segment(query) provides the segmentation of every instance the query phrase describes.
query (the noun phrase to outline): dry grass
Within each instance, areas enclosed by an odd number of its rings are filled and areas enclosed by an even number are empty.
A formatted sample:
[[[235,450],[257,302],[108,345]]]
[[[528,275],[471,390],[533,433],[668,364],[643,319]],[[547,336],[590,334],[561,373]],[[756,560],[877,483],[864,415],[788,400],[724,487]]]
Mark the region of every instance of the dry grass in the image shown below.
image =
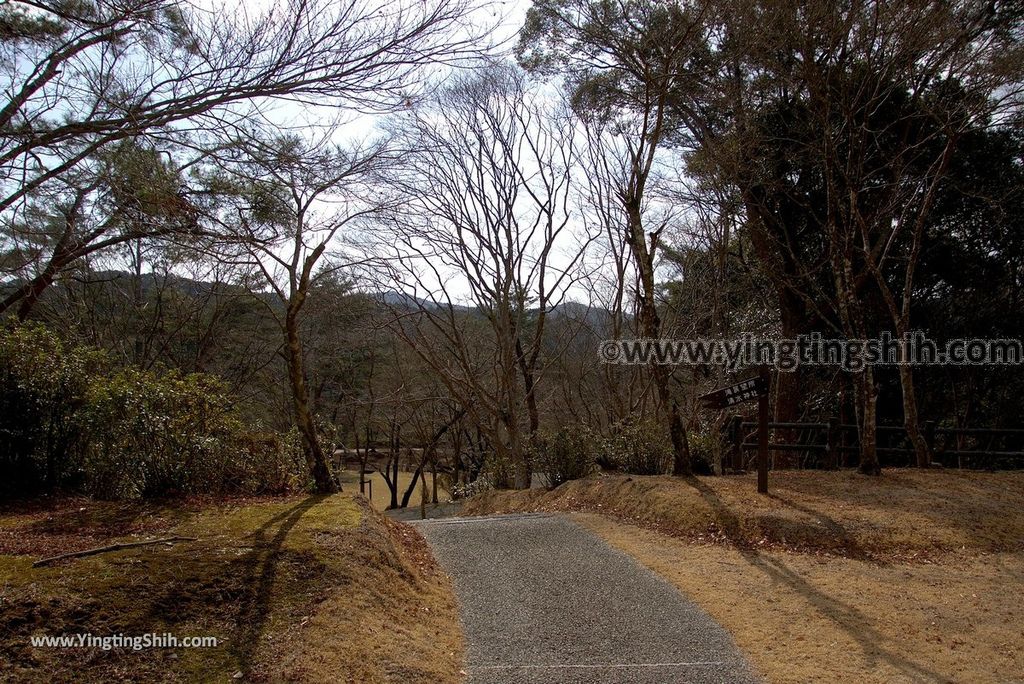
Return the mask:
[[[373,544],[361,539],[333,545],[336,553],[343,554],[359,567],[374,569],[358,580],[359,584],[334,593],[320,604],[301,630],[286,635],[273,649],[274,665],[268,668],[272,680],[319,682],[458,682],[462,657],[462,641],[457,608],[447,577],[440,571],[420,535],[408,526],[377,518],[386,528],[384,544]]]
[[[412,529],[383,519],[358,497],[339,495],[331,497],[184,502],[151,506],[64,500],[0,515],[0,681],[227,681],[240,672],[250,681],[457,682],[462,648],[455,602],[447,582]],[[121,650],[31,648],[29,635],[82,632],[100,636],[171,632],[177,636],[212,635],[221,639],[217,648]],[[120,551],[33,570],[31,560],[52,553],[170,533],[199,537],[197,542]]]
[[[959,550],[994,552],[1024,550],[1024,472],[987,473],[944,471],[891,470],[876,479],[849,472],[796,471],[772,473],[769,497],[757,495],[754,476],[693,478],[601,476],[570,482],[552,491],[490,492],[467,501],[463,509],[468,515],[502,511],[553,510],[598,512],[697,542],[716,541],[747,548],[756,547],[881,560],[928,560]]]
[[[815,682],[850,682],[860,684],[885,684],[901,682],[966,682],[975,683],[1020,681],[1024,668],[1024,615],[1019,592],[1024,583],[1024,555],[1005,553],[953,558],[942,564],[882,564],[860,560],[730,547],[719,544],[695,544],[592,514],[578,514],[577,520],[678,587],[730,631],[739,647],[768,681],[780,684]]]
[[[873,479],[846,472],[780,472],[771,475],[771,497],[757,496],[754,477],[694,478],[600,476],[567,484],[553,491],[494,492],[471,499],[463,509],[468,513],[535,510],[576,511],[576,519],[677,586],[729,630],[757,669],[771,682],[1020,682],[1024,671],[1024,613],[1019,596],[1024,579],[1024,473],[893,471]]]

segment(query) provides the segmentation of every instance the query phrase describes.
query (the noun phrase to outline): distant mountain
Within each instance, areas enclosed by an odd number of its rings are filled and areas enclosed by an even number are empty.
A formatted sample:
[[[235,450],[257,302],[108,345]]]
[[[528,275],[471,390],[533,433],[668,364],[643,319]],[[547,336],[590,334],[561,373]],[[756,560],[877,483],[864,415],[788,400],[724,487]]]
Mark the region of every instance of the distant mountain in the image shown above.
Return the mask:
[[[566,320],[576,322],[582,322],[595,329],[602,329],[611,325],[612,313],[604,309],[573,301],[566,301],[552,308],[548,316],[553,320]]]
[[[428,299],[416,297],[407,293],[404,293],[393,290],[388,291],[374,295],[375,300],[390,308],[405,309],[411,311],[420,310],[429,311],[444,308],[443,306],[435,303]],[[459,305],[452,306],[456,311],[469,312],[475,309],[474,307]]]
[[[375,300],[381,302],[386,306],[396,308],[413,310],[422,309],[431,309],[436,307],[432,303],[425,299],[419,298],[409,294],[391,290],[373,296]]]
[[[551,308],[548,315],[550,320],[583,323],[592,328],[601,329],[610,325],[612,315],[609,311],[573,301],[565,301]],[[375,295],[375,299],[392,308],[405,309],[411,311],[420,310],[429,311],[439,309],[443,306],[429,300],[393,290]],[[477,307],[462,305],[455,305],[454,310],[469,313],[476,311]],[[536,312],[537,308],[530,311]]]
[[[242,295],[250,293],[243,286],[193,279],[172,273],[167,275],[150,272],[142,274],[138,284],[144,297],[159,289],[169,289],[193,297],[208,296],[214,291],[221,295]],[[611,312],[574,301],[566,301],[552,308],[549,313],[549,320],[556,322],[571,322],[582,323],[595,330],[602,330],[611,324]],[[441,309],[442,305],[433,302],[429,299],[394,290],[363,294],[387,308],[411,311],[422,310],[428,311]],[[78,284],[87,284],[91,286],[110,287],[127,292],[137,286],[134,274],[118,270],[92,271],[85,276],[74,278]],[[8,279],[0,283],[0,294],[10,292],[24,283],[22,279]],[[272,306],[280,306],[278,299],[271,291],[252,293]],[[62,288],[62,282],[58,281],[44,294],[44,298],[59,293]],[[456,311],[471,313],[477,311],[476,307],[464,305],[454,305]]]

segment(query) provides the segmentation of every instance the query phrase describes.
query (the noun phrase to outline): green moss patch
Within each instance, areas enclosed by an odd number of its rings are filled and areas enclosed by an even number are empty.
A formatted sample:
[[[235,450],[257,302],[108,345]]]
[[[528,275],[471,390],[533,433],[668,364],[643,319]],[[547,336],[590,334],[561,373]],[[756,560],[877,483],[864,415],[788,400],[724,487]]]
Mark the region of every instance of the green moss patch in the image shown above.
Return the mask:
[[[278,500],[248,500],[218,504],[136,506],[77,501],[56,509],[6,514],[2,528],[8,545],[37,554],[0,554],[0,679],[36,681],[109,681],[122,678],[169,681],[224,681],[239,672],[256,676],[267,664],[268,645],[310,614],[326,597],[358,580],[358,570],[340,549],[357,545],[366,532],[364,504],[346,495]],[[215,636],[221,642],[214,648],[143,649],[43,648],[30,646],[30,636],[88,633],[98,636],[122,634],[132,636],[168,632],[178,637]],[[135,541],[169,534],[197,537],[197,541],[145,547],[62,561],[51,567],[32,568],[32,561],[41,555],[121,541]]]

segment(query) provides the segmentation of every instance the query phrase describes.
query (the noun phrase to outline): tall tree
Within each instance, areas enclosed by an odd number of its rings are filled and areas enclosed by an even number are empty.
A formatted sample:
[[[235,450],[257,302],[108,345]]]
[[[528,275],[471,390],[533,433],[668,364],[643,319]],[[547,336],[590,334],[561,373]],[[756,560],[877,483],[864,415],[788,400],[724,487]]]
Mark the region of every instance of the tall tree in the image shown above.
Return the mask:
[[[528,84],[524,74],[512,65],[498,63],[481,68],[476,75],[459,76],[433,101],[404,115],[395,130],[404,152],[391,180],[403,209],[384,236],[387,243],[383,256],[392,276],[391,287],[410,296],[398,299],[396,310],[415,308],[416,316],[400,315],[392,328],[429,362],[477,424],[486,427],[489,439],[514,470],[516,487],[530,486],[529,452],[540,426],[539,389],[546,364],[542,356],[547,317],[573,284],[587,239],[572,232],[569,225],[570,176],[573,162],[572,131]]]
[[[1015,4],[966,0],[949,4],[896,5],[880,2],[778,4],[763,2],[629,2],[616,5],[582,0],[539,0],[529,12],[520,55],[531,68],[562,71],[573,85],[578,104],[605,117],[598,120],[627,145],[626,181],[622,191],[632,252],[639,271],[644,302],[639,314],[648,335],[660,330],[653,294],[653,257],[660,229],[640,231],[642,202],[659,144],[686,151],[689,172],[725,182],[742,198],[751,241],[778,290],[785,333],[797,333],[799,327],[828,323],[849,339],[865,339],[877,332],[877,301],[890,324],[903,331],[909,326],[909,300],[924,222],[959,135],[1005,103],[1016,104],[1021,81],[1020,8]],[[860,410],[861,470],[879,472],[875,436],[877,389],[873,367],[853,375]],[[905,421],[923,464],[928,462],[917,427],[911,368],[901,368]],[[666,397],[665,371],[655,372],[660,392]]]
[[[222,257],[248,266],[254,295],[263,301],[280,326],[294,416],[309,468],[319,492],[328,493],[338,488],[323,447],[306,364],[307,350],[302,339],[302,314],[312,291],[320,281],[351,265],[341,252],[337,241],[345,231],[379,209],[368,181],[383,160],[383,148],[379,145],[341,149],[328,143],[312,144],[291,136],[242,146],[246,153],[227,169],[227,177],[236,190],[239,202],[224,214],[223,224],[232,237]]]
[[[635,2],[610,3],[597,0],[537,0],[529,11],[518,49],[521,63],[529,69],[541,73],[562,72],[572,90],[574,108],[581,112],[606,154],[614,155],[613,191],[624,219],[621,223],[624,240],[638,274],[637,311],[640,333],[653,340],[662,336],[662,323],[658,308],[656,268],[666,221],[650,208],[656,192],[657,172],[676,129],[671,121],[673,92],[698,86],[707,52],[707,28],[699,6],[675,2]],[[673,473],[687,476],[693,469],[687,432],[678,402],[671,389],[672,373],[668,365],[653,363],[651,371],[660,404],[666,418],[674,452]]]
[[[254,11],[241,5],[212,12],[178,0],[80,0],[11,0],[0,5],[0,113],[0,215],[5,223],[2,249],[28,256],[9,273],[30,282],[0,303],[0,312],[34,296],[52,281],[54,273],[84,256],[137,238],[136,234],[83,228],[77,215],[87,208],[80,192],[102,181],[110,147],[130,140],[159,156],[172,155],[177,168],[230,148],[232,140],[267,124],[269,108],[278,101],[332,108],[336,111],[389,111],[403,107],[422,85],[427,65],[456,60],[479,49],[480,33],[467,24],[463,0],[415,0],[401,4],[356,0],[291,0]],[[56,201],[75,210],[50,227],[34,222],[32,205]]]
[[[911,5],[864,1],[844,5],[818,1],[800,5],[754,2],[720,5],[712,16],[723,39],[718,46],[719,126],[706,126],[701,149],[743,196],[753,240],[778,285],[783,308],[816,312],[819,322],[830,321],[847,339],[874,338],[880,328],[879,313],[898,334],[909,332],[914,277],[929,215],[960,136],[1016,100],[1023,79],[1017,5],[966,0],[956,3]],[[862,473],[879,472],[875,433],[878,387],[873,366],[852,375],[858,399]],[[899,368],[906,427],[921,466],[930,461],[919,427],[912,366]],[[685,100],[679,109],[690,112],[700,100]]]

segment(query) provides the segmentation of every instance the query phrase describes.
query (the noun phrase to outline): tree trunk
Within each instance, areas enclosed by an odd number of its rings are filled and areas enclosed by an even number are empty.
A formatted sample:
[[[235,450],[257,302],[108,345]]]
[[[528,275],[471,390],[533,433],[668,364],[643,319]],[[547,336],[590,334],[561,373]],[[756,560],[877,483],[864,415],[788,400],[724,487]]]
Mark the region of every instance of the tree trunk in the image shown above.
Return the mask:
[[[902,364],[899,368],[899,373],[904,414],[904,425],[908,436],[914,448],[916,463],[918,467],[927,468],[931,463],[931,455],[927,441],[922,434],[919,428],[919,417],[913,378],[913,370],[910,365]]]
[[[880,475],[880,466],[877,453],[877,390],[874,383],[874,375],[872,366],[866,366],[863,371],[856,376],[855,380],[861,412],[861,419],[859,427],[860,441],[860,459],[858,469],[861,474]]]
[[[401,447],[400,434],[398,431],[397,424],[393,424],[392,433],[391,456],[389,464],[392,470],[391,481],[389,484],[390,490],[390,498],[389,509],[393,509],[398,507],[398,498],[397,498],[400,469]]]
[[[531,475],[526,455],[519,432],[519,427],[514,418],[506,422],[506,431],[509,437],[509,451],[513,465],[514,488],[521,490],[531,488]]]
[[[452,488],[462,484],[462,451],[461,447],[462,443],[462,433],[461,429],[457,429],[451,434],[452,452],[453,465]]]
[[[435,453],[431,462],[432,486],[432,504],[438,504],[438,494],[437,471],[437,457]]]
[[[774,421],[779,422],[799,422],[801,415],[800,403],[801,395],[801,368],[798,364],[792,371],[775,373],[776,389]],[[807,318],[805,306],[800,296],[787,286],[776,284],[779,303],[783,339],[793,339],[807,332]],[[794,467],[794,452],[781,451],[774,454],[774,467],[781,469]],[[798,431],[793,429],[780,429],[775,432],[776,439],[785,443],[795,443],[799,437]]]
[[[516,343],[516,352],[518,363],[524,382],[525,399],[528,417],[528,448],[525,453],[526,487],[529,487],[532,476],[532,460],[533,450],[536,446],[539,429],[539,410],[536,398],[536,385],[533,370],[528,363],[520,340],[517,336]]]
[[[367,460],[366,450],[361,451],[358,430],[354,431],[354,438],[356,454],[359,470],[359,481],[360,493],[365,495],[366,491],[366,484],[365,475]]]
[[[85,199],[85,192],[80,190],[70,211],[66,214],[64,228],[43,271],[14,291],[0,303],[0,314],[4,313],[15,304],[21,301],[17,314],[19,321],[25,321],[46,288],[52,285],[60,271],[74,260],[74,236],[78,214]]]
[[[635,258],[640,274],[641,291],[638,300],[640,325],[644,335],[649,339],[659,339],[661,335],[661,322],[656,308],[653,257],[655,245],[649,250],[645,239],[639,207],[629,207],[627,214],[629,219],[627,242]],[[673,449],[673,475],[686,476],[692,474],[693,469],[687,434],[680,415],[678,404],[671,395],[670,386],[670,371],[665,365],[656,363],[651,368],[661,409],[665,413]]]
[[[21,301],[17,314],[18,320],[22,322],[26,320],[42,294],[54,281],[54,272],[48,268],[44,273],[34,279],[11,295],[0,307],[0,311],[5,310],[20,297]]]
[[[499,413],[494,422],[494,448],[500,462],[510,464],[512,468],[511,482],[506,481],[503,486],[518,489],[529,489],[531,476],[520,428],[520,417],[517,412],[519,403],[514,391],[510,389],[505,394]],[[512,375],[506,386],[512,389],[515,385],[518,372],[515,366],[515,360],[510,353],[509,358],[510,363],[505,364],[506,376]],[[501,487],[501,483],[495,482],[495,487]]]
[[[285,321],[287,344],[286,343],[289,379],[292,395],[296,426],[299,432],[308,468],[313,478],[316,493],[325,494],[341,491],[341,487],[333,477],[318,439],[314,417],[310,408],[308,389],[306,385],[301,342],[299,338],[297,312],[290,309],[286,315]]]
[[[833,274],[840,317],[846,337],[851,340],[862,340],[868,337],[864,314],[865,307],[858,291],[858,281],[854,274],[854,252],[852,240],[833,240],[837,246],[830,257],[833,267]],[[880,465],[877,452],[877,388],[875,384],[874,367],[866,363],[860,371],[854,373],[854,382],[860,414],[859,418],[860,456],[858,470],[863,474],[880,475]],[[830,235],[836,235],[835,223],[830,221]]]
[[[423,462],[421,462],[414,472],[413,478],[404,493],[400,504],[400,508],[407,508],[412,495],[420,478],[423,477]]]

